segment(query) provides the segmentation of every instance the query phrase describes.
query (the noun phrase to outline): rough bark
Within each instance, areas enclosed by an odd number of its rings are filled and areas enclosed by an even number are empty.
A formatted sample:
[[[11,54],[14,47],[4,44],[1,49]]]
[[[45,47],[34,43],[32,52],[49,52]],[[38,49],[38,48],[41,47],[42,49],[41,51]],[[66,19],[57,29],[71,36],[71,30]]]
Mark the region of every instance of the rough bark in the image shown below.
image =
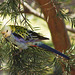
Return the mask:
[[[71,74],[74,75],[75,75],[75,68],[71,68]]]
[[[52,0],[37,0],[37,1],[40,5],[44,14],[46,20],[48,24],[49,28],[51,32],[53,43],[55,47],[55,49],[56,49],[61,52],[64,50],[65,51],[70,48],[70,43],[69,39],[65,25],[63,19],[62,19],[57,16],[55,15],[57,15],[56,10],[56,8],[53,1],[52,3]]]

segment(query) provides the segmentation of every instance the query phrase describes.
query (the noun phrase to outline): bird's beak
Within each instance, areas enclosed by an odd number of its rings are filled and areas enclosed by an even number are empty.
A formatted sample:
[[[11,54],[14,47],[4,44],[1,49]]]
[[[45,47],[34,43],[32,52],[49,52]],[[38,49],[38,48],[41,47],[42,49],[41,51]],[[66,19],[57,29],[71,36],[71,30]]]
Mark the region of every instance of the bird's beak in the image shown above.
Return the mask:
[[[2,33],[4,38],[6,38],[5,32],[0,32]]]
[[[5,33],[6,32],[2,32],[0,33],[4,35]]]

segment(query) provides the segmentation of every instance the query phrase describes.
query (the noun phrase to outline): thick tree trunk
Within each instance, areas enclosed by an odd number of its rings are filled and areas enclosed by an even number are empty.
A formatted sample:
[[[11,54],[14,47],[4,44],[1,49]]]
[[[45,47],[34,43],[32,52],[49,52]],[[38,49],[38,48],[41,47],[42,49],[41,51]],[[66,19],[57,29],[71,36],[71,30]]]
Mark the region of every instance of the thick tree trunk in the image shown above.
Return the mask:
[[[37,0],[37,1],[40,5],[44,14],[45,18],[47,21],[49,28],[51,32],[53,43],[56,49],[61,52],[64,50],[65,51],[71,47],[69,39],[65,25],[63,19],[62,19],[57,16],[55,15],[57,15],[56,10],[56,8],[53,2],[50,2],[53,0]],[[71,68],[71,74],[74,75],[75,73],[75,68],[73,71]],[[63,66],[63,68],[64,68],[64,67]]]
[[[64,50],[65,51],[70,48],[70,43],[69,39],[66,28],[65,27],[64,21],[60,18],[58,17],[56,12],[56,8],[54,4],[55,3],[51,1],[53,0],[37,0],[37,1],[40,5],[44,14],[45,18],[47,21],[49,28],[51,32],[53,43],[55,47],[55,49],[56,49],[61,52]]]

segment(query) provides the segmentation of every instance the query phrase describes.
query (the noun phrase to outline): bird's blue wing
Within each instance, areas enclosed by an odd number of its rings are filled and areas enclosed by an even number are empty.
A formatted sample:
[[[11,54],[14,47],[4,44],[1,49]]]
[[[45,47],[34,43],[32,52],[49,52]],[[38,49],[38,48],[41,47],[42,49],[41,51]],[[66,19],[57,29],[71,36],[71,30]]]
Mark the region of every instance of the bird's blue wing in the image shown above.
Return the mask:
[[[29,41],[27,41],[22,37],[18,34],[14,32],[14,33],[11,34],[14,35],[15,40],[20,43],[27,43]]]
[[[39,41],[38,39],[34,39],[36,40],[32,39],[26,40],[21,36],[18,34],[14,32],[14,33],[11,34],[14,35],[15,41],[19,42],[20,43],[25,43],[26,44],[27,43]]]
[[[29,40],[26,40],[20,35],[14,32],[15,33],[11,33],[14,35],[16,41],[25,43],[34,42],[40,41],[39,37],[38,39],[29,39],[28,35],[27,37],[25,38]],[[41,37],[42,40],[44,38],[45,40],[45,37]],[[36,34],[38,33],[33,32]],[[39,36],[39,35],[38,34],[38,36]],[[47,38],[46,37],[46,39],[47,39]]]

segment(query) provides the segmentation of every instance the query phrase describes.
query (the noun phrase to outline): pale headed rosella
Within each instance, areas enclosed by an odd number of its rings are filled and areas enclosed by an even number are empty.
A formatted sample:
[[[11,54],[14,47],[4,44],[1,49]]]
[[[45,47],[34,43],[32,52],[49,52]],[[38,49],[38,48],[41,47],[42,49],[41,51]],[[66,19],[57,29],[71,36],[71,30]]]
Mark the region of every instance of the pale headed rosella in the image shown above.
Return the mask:
[[[69,59],[69,57],[64,54],[63,54],[60,52],[44,44],[39,41],[44,40],[50,40],[48,38],[44,37],[33,31],[26,29],[25,27],[12,25],[7,25],[9,26],[4,26],[1,30],[2,35],[3,33],[4,38],[8,40],[8,41],[13,43],[15,45],[20,49],[26,49],[30,46],[32,46],[36,47],[37,46],[43,48],[47,50],[55,53],[59,55],[65,57],[63,58]],[[39,43],[38,44],[38,42],[39,42]]]

